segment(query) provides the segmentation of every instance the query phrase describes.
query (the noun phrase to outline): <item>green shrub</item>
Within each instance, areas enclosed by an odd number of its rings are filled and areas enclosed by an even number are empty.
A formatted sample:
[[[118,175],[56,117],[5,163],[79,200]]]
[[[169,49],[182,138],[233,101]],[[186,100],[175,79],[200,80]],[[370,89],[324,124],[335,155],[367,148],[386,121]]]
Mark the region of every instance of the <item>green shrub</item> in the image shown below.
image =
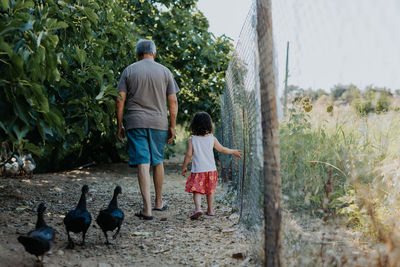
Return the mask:
[[[352,106],[354,107],[356,111],[359,115],[364,116],[368,115],[369,113],[374,111],[374,108],[372,102],[369,100],[368,100],[357,99],[352,102]]]
[[[367,116],[360,116],[356,110],[345,106],[335,107],[335,114],[330,114],[321,109],[317,109],[312,113],[306,113],[299,106],[300,100],[280,124],[280,143],[282,190],[286,204],[290,209],[308,211],[327,220],[332,216],[343,216],[347,221],[347,225],[356,228],[364,234],[375,237],[381,240],[387,238],[394,229],[392,223],[397,222],[400,215],[399,186],[399,148],[398,137],[400,133],[400,120],[398,114],[393,112],[371,114]]]
[[[178,117],[180,122],[186,121],[197,110],[207,110],[217,122],[219,115],[219,95],[224,88],[224,72],[227,67],[232,46],[227,37],[214,37],[208,30],[208,21],[196,7],[196,0],[168,0],[152,1],[130,0],[119,2],[108,0],[101,1],[45,0],[39,2],[28,0],[7,0],[0,3],[0,141],[7,141],[14,152],[28,151],[34,153],[40,170],[58,170],[93,161],[103,162],[116,161],[125,153],[125,146],[116,142],[115,99],[118,95],[116,89],[122,70],[128,65],[135,61],[135,45],[138,38],[153,38],[159,51],[157,60],[171,69],[181,90],[179,97],[181,111]]]
[[[307,100],[295,102],[293,108],[289,110],[289,114],[285,121],[280,124],[280,144],[281,162],[282,188],[283,194],[287,196],[287,203],[291,209],[298,210],[309,209],[313,213],[325,217],[329,216],[336,213],[340,207],[337,200],[344,194],[343,186],[344,188],[345,177],[343,173],[336,165],[340,164],[340,159],[337,153],[331,154],[334,149],[338,147],[338,140],[342,138],[340,130],[329,136],[324,128],[317,129],[313,129],[311,123],[311,115],[302,107],[309,102]]]
[[[378,99],[375,108],[375,112],[377,113],[381,113],[389,111],[390,105],[391,105],[390,98],[385,94],[381,94]]]

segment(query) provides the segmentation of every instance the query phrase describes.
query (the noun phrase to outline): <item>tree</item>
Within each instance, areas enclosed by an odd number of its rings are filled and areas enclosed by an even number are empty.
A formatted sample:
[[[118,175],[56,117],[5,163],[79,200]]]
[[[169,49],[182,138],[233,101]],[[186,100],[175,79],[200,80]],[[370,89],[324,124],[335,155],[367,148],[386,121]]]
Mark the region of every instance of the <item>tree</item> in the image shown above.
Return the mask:
[[[339,85],[335,85],[331,90],[331,94],[334,101],[335,100],[339,99],[342,95],[342,94],[346,92],[347,88],[348,87],[340,84],[337,84]]]
[[[224,77],[232,48],[229,40],[226,36],[215,37],[208,31],[208,21],[197,8],[195,0],[167,0],[149,1],[133,0],[105,1],[43,0],[37,3],[30,0],[1,1],[0,10],[0,141],[6,140],[14,146],[14,150],[33,152],[40,159],[39,166],[55,169],[68,168],[75,165],[88,162],[118,160],[124,146],[119,146],[120,150],[116,150],[115,123],[114,111],[115,107],[116,87],[123,69],[135,61],[135,45],[138,38],[153,38],[158,48],[158,61],[171,68],[181,89],[179,97],[181,111],[178,118],[179,122],[187,121],[196,110],[207,110],[217,121],[219,117],[219,95],[224,87]]]

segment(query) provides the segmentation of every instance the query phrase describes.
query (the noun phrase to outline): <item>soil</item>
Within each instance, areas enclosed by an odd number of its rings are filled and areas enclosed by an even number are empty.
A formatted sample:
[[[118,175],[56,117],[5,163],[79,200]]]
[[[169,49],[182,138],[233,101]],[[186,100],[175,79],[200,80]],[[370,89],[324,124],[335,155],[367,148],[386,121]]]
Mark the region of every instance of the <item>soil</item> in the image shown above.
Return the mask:
[[[179,174],[181,161],[176,159],[165,162],[164,202],[170,207],[165,211],[154,211],[154,221],[144,221],[133,215],[141,209],[142,202],[137,181],[137,169],[130,168],[124,163],[99,166],[57,173],[39,174],[29,177],[10,177],[0,178],[0,231],[2,238],[0,245],[0,266],[39,266],[36,257],[26,252],[17,239],[18,235],[23,235],[34,228],[36,221],[36,210],[40,202],[46,202],[47,208],[45,215],[45,222],[56,230],[56,240],[51,250],[52,254],[45,256],[45,266],[97,266],[101,267],[114,266],[229,266],[233,265],[252,266],[259,265],[251,253],[253,245],[248,233],[238,222],[238,217],[224,198],[225,188],[217,186],[215,206],[216,216],[203,216],[198,220],[190,220],[188,216],[193,209],[192,196],[184,191],[186,179]],[[92,223],[86,237],[88,244],[83,247],[77,246],[73,249],[66,249],[67,237],[63,223],[63,216],[76,206],[80,196],[81,188],[85,183],[90,187],[87,206],[92,216]],[[122,193],[118,198],[120,208],[124,211],[125,217],[120,234],[115,240],[116,244],[106,246],[103,234],[95,222],[99,210],[107,207],[116,184],[122,186]],[[80,243],[81,235],[72,234],[74,240]]]

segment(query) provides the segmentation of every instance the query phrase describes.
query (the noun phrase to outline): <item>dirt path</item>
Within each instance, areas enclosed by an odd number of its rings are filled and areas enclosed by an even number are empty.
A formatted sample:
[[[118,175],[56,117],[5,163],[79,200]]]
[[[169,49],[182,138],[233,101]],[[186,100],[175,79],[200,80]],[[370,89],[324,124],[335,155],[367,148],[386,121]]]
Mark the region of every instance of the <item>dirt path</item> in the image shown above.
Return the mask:
[[[36,266],[35,257],[27,253],[17,241],[17,235],[26,233],[33,228],[36,221],[36,208],[40,202],[45,201],[48,207],[45,216],[45,222],[56,229],[56,241],[52,249],[53,254],[45,257],[47,261],[46,266],[168,266],[223,266],[240,265],[251,266],[257,264],[249,257],[238,259],[231,257],[236,253],[249,253],[251,246],[248,233],[237,224],[237,216],[231,215],[231,209],[223,200],[223,188],[217,186],[216,197],[216,217],[203,216],[199,221],[192,221],[187,217],[193,208],[191,195],[184,192],[185,179],[179,175],[180,161],[172,160],[165,163],[166,176],[164,190],[164,200],[169,206],[168,211],[156,212],[154,221],[142,221],[133,215],[142,205],[136,177],[136,169],[131,169],[125,164],[115,164],[67,172],[35,175],[31,178],[0,178],[0,231],[2,238],[0,246],[0,266]],[[90,194],[87,205],[94,219],[100,209],[108,205],[115,185],[121,185],[123,193],[119,199],[119,204],[125,213],[125,220],[119,236],[115,245],[105,246],[103,234],[93,221],[87,235],[88,245],[83,248],[78,246],[73,250],[65,249],[67,238],[62,220],[66,212],[76,206],[82,184],[89,184]],[[82,236],[73,235],[74,240],[78,240]]]

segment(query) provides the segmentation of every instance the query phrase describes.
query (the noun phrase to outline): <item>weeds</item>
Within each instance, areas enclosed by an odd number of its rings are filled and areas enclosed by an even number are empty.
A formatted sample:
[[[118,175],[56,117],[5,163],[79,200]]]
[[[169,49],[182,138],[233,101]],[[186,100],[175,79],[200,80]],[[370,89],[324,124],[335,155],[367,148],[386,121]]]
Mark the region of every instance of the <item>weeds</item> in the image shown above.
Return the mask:
[[[397,112],[393,111],[368,114],[349,106],[315,105],[311,108],[304,109],[304,100],[296,99],[288,115],[281,124],[280,130],[282,187],[286,207],[297,214],[309,214],[313,220],[321,220],[321,224],[330,225],[340,220],[355,233],[359,233],[373,244],[368,248],[375,253],[362,256],[371,258],[366,261],[366,266],[395,266],[400,259],[400,238],[398,234],[400,211],[400,145],[399,141],[400,131],[400,119]],[[296,262],[301,265],[319,264],[324,266],[360,264],[360,259],[354,259],[360,256],[349,255],[344,248],[334,257],[333,249],[329,243],[331,233],[321,229],[319,245],[313,244],[310,240],[304,244],[306,230],[296,238],[287,228],[285,234],[287,249],[303,248],[304,253],[289,255],[297,259],[289,262]],[[308,253],[313,260],[307,262],[300,258]],[[383,106],[382,111],[388,111]],[[310,252],[306,249],[310,245]]]

